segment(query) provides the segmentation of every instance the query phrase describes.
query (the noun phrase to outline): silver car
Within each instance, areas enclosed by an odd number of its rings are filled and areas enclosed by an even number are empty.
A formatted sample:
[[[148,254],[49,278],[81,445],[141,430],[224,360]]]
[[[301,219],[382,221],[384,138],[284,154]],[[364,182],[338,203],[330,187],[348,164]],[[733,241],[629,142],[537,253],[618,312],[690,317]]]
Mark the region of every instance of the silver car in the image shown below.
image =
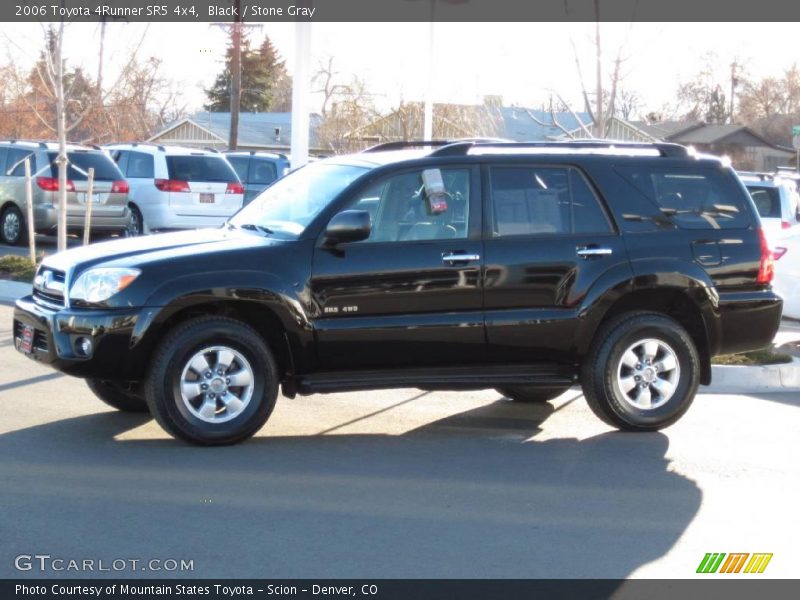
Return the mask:
[[[26,204],[24,158],[31,158],[34,228],[37,233],[55,233],[58,220],[58,176],[56,164],[57,144],[45,142],[17,141],[0,141],[0,241],[14,246],[27,242]],[[102,149],[70,144],[67,148],[68,165],[67,176],[67,227],[69,231],[80,232],[84,229],[85,209],[88,201],[92,202],[91,231],[127,234],[131,228],[131,216],[127,206],[128,184],[113,160]],[[95,172],[92,198],[87,198],[87,171],[93,167]]]

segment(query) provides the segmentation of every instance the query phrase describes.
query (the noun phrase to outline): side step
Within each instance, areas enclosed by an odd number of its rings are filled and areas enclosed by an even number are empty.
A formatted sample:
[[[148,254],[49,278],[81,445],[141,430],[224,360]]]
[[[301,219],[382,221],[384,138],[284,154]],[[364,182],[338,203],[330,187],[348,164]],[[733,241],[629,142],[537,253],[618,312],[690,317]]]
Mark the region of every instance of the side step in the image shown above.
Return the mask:
[[[302,395],[351,391],[408,387],[436,390],[454,390],[481,389],[512,385],[540,385],[544,386],[573,385],[577,379],[577,369],[569,365],[548,364],[527,365],[478,365],[449,367],[408,368],[396,368],[388,370],[366,370],[331,372],[321,372],[310,375],[300,376],[295,380],[296,392]]]

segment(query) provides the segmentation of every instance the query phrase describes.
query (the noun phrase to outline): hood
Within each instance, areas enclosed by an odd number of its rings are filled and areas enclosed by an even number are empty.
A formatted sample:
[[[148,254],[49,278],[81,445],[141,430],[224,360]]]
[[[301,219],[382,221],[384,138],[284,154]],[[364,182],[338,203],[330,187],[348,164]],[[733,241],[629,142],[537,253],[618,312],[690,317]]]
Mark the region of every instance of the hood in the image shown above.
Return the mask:
[[[130,238],[89,245],[67,250],[48,257],[42,262],[45,266],[65,272],[77,267],[84,268],[102,263],[114,262],[118,265],[128,263],[132,266],[171,255],[199,254],[217,250],[249,247],[272,244],[275,240],[270,240],[257,234],[235,229],[217,228],[219,229],[205,229]]]

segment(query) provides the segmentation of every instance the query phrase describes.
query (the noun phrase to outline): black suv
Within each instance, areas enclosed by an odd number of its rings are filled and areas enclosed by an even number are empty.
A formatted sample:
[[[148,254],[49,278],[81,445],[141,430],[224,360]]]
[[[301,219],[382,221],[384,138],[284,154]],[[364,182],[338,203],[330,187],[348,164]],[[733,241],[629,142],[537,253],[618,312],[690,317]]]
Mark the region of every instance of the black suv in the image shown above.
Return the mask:
[[[606,423],[624,430],[655,430],[673,423],[687,410],[700,384],[711,383],[710,357],[765,347],[778,328],[783,303],[771,290],[772,261],[753,202],[735,173],[718,158],[697,155],[672,144],[549,143],[543,144],[478,143],[474,142],[385,144],[360,154],[314,162],[276,182],[220,228],[123,240],[74,249],[46,258],[37,273],[32,296],[18,300],[14,315],[15,345],[21,352],[84,379],[100,399],[121,410],[149,411],[169,433],[197,444],[230,444],[251,437],[268,420],[281,385],[284,395],[400,387],[453,390],[495,388],[514,401],[545,402],[579,382],[591,409]]]

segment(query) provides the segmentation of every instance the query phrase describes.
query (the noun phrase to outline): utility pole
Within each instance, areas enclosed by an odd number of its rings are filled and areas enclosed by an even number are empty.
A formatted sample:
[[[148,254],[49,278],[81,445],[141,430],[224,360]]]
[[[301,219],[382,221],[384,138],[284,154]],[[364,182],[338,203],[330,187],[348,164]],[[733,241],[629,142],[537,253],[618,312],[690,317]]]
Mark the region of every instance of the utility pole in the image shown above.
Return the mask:
[[[243,24],[241,20],[241,0],[232,0],[235,15],[233,23],[217,23],[213,25],[230,30],[232,48],[231,67],[230,110],[230,121],[228,150],[236,150],[238,145],[238,132],[241,97],[241,57],[242,31],[244,27],[261,28],[259,24]]]

